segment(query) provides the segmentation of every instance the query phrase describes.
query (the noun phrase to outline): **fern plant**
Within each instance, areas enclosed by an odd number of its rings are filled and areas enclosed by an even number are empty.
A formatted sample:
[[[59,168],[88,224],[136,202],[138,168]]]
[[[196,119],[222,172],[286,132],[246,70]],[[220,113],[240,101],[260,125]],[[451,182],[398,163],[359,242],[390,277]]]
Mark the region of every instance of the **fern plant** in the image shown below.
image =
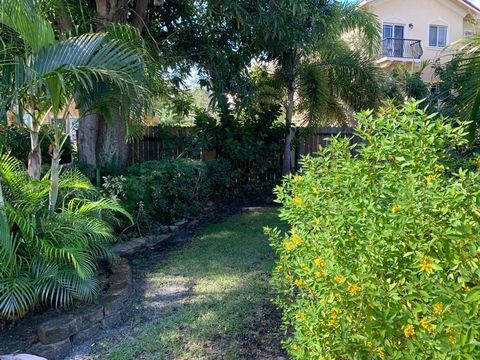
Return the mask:
[[[110,223],[106,219],[112,218],[112,213],[118,213],[130,218],[129,214],[113,199],[101,197],[88,180],[79,171],[72,169],[64,171],[60,177],[59,188],[60,200],[54,212],[47,209],[50,182],[47,176],[40,180],[31,180],[22,162],[7,154],[0,155],[0,175],[2,179],[3,200],[0,204],[0,260],[0,318],[11,319],[23,316],[29,311],[39,306],[61,307],[76,301],[91,301],[98,293],[100,289],[96,275],[98,259],[112,260],[113,256],[109,245],[114,238]]]

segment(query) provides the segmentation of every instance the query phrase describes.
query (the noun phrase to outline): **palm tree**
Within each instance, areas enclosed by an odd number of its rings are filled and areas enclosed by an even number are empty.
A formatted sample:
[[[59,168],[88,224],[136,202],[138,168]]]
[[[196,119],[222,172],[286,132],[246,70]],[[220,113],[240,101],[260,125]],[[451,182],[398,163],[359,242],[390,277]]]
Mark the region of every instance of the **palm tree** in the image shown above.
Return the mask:
[[[378,99],[377,86],[379,73],[370,57],[378,48],[380,37],[380,27],[375,15],[350,4],[345,4],[335,1],[315,0],[292,1],[291,8],[285,11],[286,21],[295,23],[290,26],[291,31],[286,37],[282,45],[274,44],[271,57],[278,60],[280,73],[283,78],[286,89],[286,130],[282,171],[284,175],[290,173],[292,164],[290,151],[293,135],[291,129],[293,119],[296,112],[301,112],[309,123],[328,120],[333,114],[336,119],[343,118],[348,111],[371,105]],[[354,41],[348,40],[346,34],[350,32]]]
[[[457,81],[459,86],[456,90],[457,94],[453,101],[455,107],[459,115],[470,120],[467,137],[471,145],[475,142],[478,125],[480,118],[480,34],[468,39],[459,49],[456,43],[453,47],[453,53],[456,58],[455,61],[459,63],[454,77],[462,81]]]
[[[61,173],[59,180],[61,195],[63,200],[54,213],[44,206],[49,202],[50,182],[48,177],[40,180],[32,180],[27,173],[23,163],[8,154],[2,154],[0,158],[0,175],[4,192],[0,193],[0,319],[11,319],[21,316],[38,305],[63,306],[75,300],[82,301],[91,301],[100,290],[100,285],[96,277],[98,259],[113,259],[109,244],[115,237],[108,219],[110,213],[122,214],[131,220],[130,215],[113,199],[102,198],[87,178],[77,170],[70,169]]]
[[[0,8],[0,23],[10,32],[14,32],[21,40],[21,52],[15,56],[4,56],[1,66],[2,76],[9,79],[5,82],[12,84],[9,88],[14,90],[16,99],[23,101],[26,108],[31,117],[29,128],[31,132],[32,150],[29,159],[29,173],[34,178],[39,178],[41,157],[39,151],[38,131],[43,119],[48,119],[51,112],[54,131],[52,142],[52,160],[50,174],[50,184],[49,209],[54,210],[57,202],[61,151],[67,136],[64,130],[65,120],[75,95],[80,91],[93,91],[99,82],[115,87],[123,96],[140,99],[148,98],[148,93],[142,84],[144,65],[142,57],[135,49],[128,48],[118,41],[110,38],[105,34],[85,34],[62,41],[57,41],[51,24],[41,16],[32,0],[2,0]],[[3,41],[2,53],[9,53],[11,43]]]

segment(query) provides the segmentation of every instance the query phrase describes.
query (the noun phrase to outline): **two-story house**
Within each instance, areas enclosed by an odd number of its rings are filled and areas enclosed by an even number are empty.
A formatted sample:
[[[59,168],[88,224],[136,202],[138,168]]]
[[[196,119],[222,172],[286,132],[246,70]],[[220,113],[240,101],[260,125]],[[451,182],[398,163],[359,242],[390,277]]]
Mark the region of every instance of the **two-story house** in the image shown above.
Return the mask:
[[[363,0],[358,5],[371,11],[378,16],[382,26],[382,44],[378,64],[383,68],[387,69],[399,63],[410,64],[414,67],[423,60],[435,61],[440,58],[442,62],[449,59],[443,50],[451,43],[473,35],[475,31],[477,21],[480,17],[480,9],[471,2],[466,0]],[[432,79],[432,69],[428,68],[423,74],[423,78],[428,81]]]

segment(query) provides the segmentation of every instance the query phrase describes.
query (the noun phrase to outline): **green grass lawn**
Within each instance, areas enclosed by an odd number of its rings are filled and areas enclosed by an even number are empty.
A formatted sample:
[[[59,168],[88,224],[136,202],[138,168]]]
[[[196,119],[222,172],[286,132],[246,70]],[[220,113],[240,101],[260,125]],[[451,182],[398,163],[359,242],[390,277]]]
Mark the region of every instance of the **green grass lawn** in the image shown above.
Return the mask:
[[[172,252],[152,270],[147,273],[144,303],[137,306],[153,316],[137,325],[133,333],[123,337],[118,344],[104,343],[101,358],[111,360],[134,359],[277,359],[283,355],[279,348],[279,329],[276,312],[270,302],[270,275],[274,260],[274,255],[262,230],[263,226],[280,226],[276,208],[247,212],[233,216],[219,223],[207,226],[189,245]]]

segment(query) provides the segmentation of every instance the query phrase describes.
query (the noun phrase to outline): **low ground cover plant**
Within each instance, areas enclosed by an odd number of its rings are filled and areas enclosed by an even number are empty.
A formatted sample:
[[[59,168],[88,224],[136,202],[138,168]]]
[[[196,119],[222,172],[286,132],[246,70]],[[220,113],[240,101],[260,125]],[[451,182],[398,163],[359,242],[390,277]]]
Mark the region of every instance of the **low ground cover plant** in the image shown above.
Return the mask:
[[[298,359],[474,359],[480,357],[479,340],[480,261],[479,256],[480,179],[474,162],[460,169],[454,164],[450,155],[455,148],[465,143],[465,124],[454,126],[440,117],[429,116],[419,108],[419,103],[411,101],[400,108],[383,108],[376,114],[369,110],[358,115],[359,127],[356,131],[363,140],[352,150],[347,140],[335,138],[327,149],[321,149],[317,157],[306,157],[303,161],[303,170],[299,175],[287,178],[277,189],[278,200],[283,206],[281,215],[292,227],[286,234],[271,228],[266,230],[279,257],[273,276],[278,295],[276,302],[283,311],[284,326],[292,331],[285,345],[292,357]]]

